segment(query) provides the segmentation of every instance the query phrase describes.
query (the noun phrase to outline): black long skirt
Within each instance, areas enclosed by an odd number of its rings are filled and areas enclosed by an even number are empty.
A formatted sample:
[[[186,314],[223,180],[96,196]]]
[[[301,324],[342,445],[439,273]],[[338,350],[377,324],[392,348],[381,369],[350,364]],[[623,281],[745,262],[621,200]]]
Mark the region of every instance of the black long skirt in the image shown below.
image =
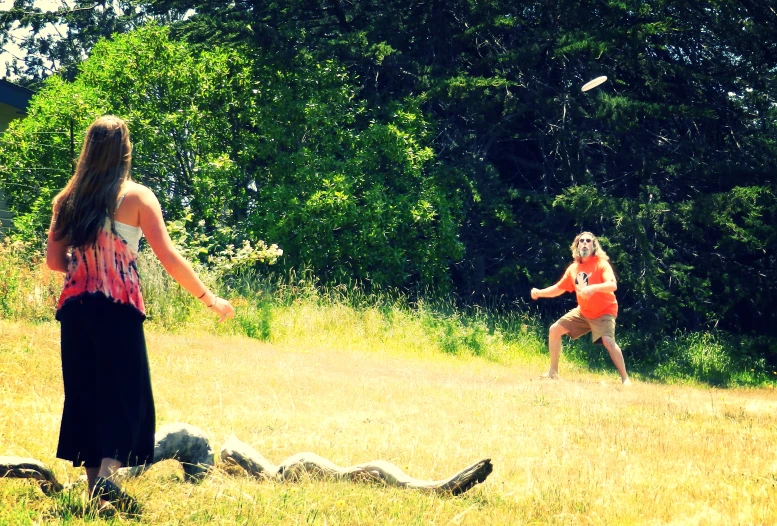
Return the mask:
[[[153,462],[155,423],[155,412],[143,326],[143,316],[131,307],[115,303],[103,298],[89,298],[71,302],[60,310],[57,317],[61,323],[61,353],[65,398],[57,453],[57,457],[72,461],[74,466],[99,467],[103,458],[117,459],[124,466],[135,466]]]

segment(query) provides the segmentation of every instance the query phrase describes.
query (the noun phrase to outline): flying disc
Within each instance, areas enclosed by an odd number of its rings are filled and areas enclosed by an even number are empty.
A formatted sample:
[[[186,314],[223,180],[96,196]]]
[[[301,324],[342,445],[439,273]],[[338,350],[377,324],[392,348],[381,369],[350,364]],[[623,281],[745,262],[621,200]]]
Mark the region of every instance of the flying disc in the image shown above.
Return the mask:
[[[581,91],[585,92],[598,86],[605,82],[607,80],[607,76],[600,76],[588,82],[582,86]]]

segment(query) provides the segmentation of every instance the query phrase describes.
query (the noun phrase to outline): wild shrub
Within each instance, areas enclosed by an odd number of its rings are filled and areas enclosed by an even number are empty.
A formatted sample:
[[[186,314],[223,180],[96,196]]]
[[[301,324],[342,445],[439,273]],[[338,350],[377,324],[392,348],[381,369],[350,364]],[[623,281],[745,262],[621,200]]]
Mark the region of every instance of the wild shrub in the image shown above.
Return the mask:
[[[8,237],[0,240],[0,317],[8,319],[23,319],[31,321],[48,321],[53,319],[56,302],[62,286],[62,275],[49,270],[45,263],[40,245],[19,240],[13,241]]]

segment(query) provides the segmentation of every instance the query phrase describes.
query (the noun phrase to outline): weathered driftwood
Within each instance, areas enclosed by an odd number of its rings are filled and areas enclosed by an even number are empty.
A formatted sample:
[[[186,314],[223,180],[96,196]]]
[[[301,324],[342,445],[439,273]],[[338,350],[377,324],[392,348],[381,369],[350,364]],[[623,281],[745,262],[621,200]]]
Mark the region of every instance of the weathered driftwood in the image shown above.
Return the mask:
[[[30,478],[38,481],[42,490],[47,494],[52,494],[61,491],[63,487],[57,480],[52,471],[40,461],[31,458],[27,458],[11,456],[0,456],[0,478]]]
[[[433,492],[457,495],[465,492],[488,477],[493,469],[490,459],[481,460],[446,479],[437,481],[420,480],[409,476],[396,466],[386,461],[378,460],[343,468],[314,453],[301,453],[288,458],[276,466],[250,446],[233,437],[222,446],[221,457],[224,462],[238,465],[255,477],[279,480],[293,481],[305,477],[327,478],[365,482],[373,481],[395,486]],[[181,423],[165,425],[157,432],[154,453],[154,463],[173,458],[181,463],[188,481],[197,481],[211,470],[214,464],[214,454],[206,434],[197,427]],[[50,469],[37,460],[18,457],[0,457],[0,477],[31,478],[39,481],[44,492],[48,494],[61,491],[62,487]],[[120,469],[120,476],[133,477],[142,473],[149,465]]]
[[[304,476],[359,481],[374,481],[396,486],[420,490],[457,495],[465,492],[488,477],[493,469],[490,459],[481,460],[459,472],[447,479],[436,481],[425,481],[408,476],[400,468],[386,461],[378,460],[343,468],[314,453],[302,453],[291,456],[276,467],[252,447],[232,436],[223,446],[221,456],[223,461],[238,465],[256,477],[280,480],[297,480]]]
[[[154,452],[154,462],[171,459],[178,460],[181,464],[187,480],[192,481],[201,479],[214,465],[214,454],[207,437],[201,429],[187,424],[177,423],[164,426],[155,434],[156,441]],[[56,479],[52,471],[40,461],[28,458],[0,456],[0,477],[17,478],[29,478],[39,481],[42,490],[47,494],[51,494],[62,491],[63,487]],[[120,477],[133,477],[139,475],[148,468],[150,464],[140,466],[118,470]]]

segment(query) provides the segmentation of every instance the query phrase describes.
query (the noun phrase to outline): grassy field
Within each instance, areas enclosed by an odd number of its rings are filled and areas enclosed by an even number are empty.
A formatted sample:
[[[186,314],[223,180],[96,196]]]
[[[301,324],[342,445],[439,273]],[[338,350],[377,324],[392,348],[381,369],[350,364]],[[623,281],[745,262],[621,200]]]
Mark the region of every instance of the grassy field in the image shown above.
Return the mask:
[[[393,462],[412,477],[441,480],[480,458],[492,458],[494,471],[487,481],[460,497],[444,497],[376,485],[308,480],[291,484],[256,481],[237,469],[221,465],[200,484],[186,483],[176,461],[161,462],[125,487],[145,505],[139,523],[152,524],[604,524],[777,524],[777,393],[772,389],[730,390],[637,382],[630,388],[621,387],[614,369],[604,376],[589,373],[562,360],[563,382],[546,382],[535,378],[546,366],[544,355],[533,351],[504,365],[480,358],[384,344],[372,337],[335,339],[315,327],[305,339],[270,344],[239,336],[193,330],[175,334],[149,327],[148,338],[159,425],[183,421],[205,429],[218,453],[223,442],[233,433],[275,463],[301,451],[313,451],[344,467],[377,458]],[[62,400],[57,324],[0,321],[0,454],[37,458],[53,468],[61,482],[76,482],[81,472],[54,458]],[[135,522],[126,518],[101,519],[83,507],[84,484],[79,484],[57,496],[47,498],[30,480],[0,480],[0,524]]]

